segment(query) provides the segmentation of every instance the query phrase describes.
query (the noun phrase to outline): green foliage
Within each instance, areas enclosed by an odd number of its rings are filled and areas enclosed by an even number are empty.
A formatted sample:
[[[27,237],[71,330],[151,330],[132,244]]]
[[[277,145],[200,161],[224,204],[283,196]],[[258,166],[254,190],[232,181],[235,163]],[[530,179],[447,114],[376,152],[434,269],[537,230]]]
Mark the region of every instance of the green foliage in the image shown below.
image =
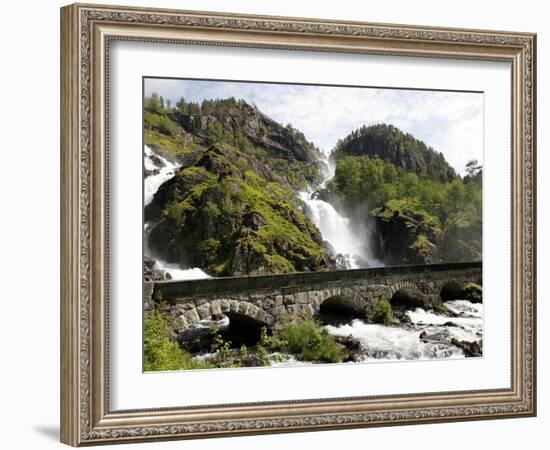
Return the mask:
[[[372,320],[376,323],[385,325],[389,325],[393,323],[394,319],[392,309],[390,302],[386,299],[382,299],[377,302],[376,309],[373,315]]]
[[[329,334],[327,330],[322,327],[314,320],[308,319],[284,324],[281,329],[277,332],[277,337],[281,350],[290,353],[296,354],[299,359],[306,361],[341,362],[342,358],[342,349],[336,342],[333,336]]]
[[[332,336],[320,325],[312,319],[305,319],[289,321],[279,330],[271,334],[263,327],[260,334],[260,340],[256,345],[248,347],[244,344],[237,348],[233,348],[231,341],[225,340],[214,326],[210,331],[212,338],[210,348],[211,355],[206,358],[195,358],[186,350],[180,347],[176,341],[172,339],[168,316],[157,310],[145,316],[144,329],[144,371],[160,371],[217,368],[254,367],[271,365],[272,361],[277,359],[275,352],[279,352],[295,354],[299,359],[306,361],[331,362],[341,362],[343,355],[343,351]]]
[[[233,367],[240,366],[240,363],[238,359],[233,357],[233,353],[231,349],[231,341],[224,341],[222,337],[217,333],[214,338],[214,341],[211,347],[211,352],[215,353],[215,357],[210,361],[211,365],[212,363],[217,367]]]
[[[191,152],[196,149],[195,145],[182,139],[164,135],[154,130],[150,130],[146,129],[144,132],[144,143],[150,147],[167,153],[177,157]]]
[[[210,367],[223,368],[251,367],[268,366],[272,363],[270,353],[277,344],[277,340],[268,335],[267,331],[264,326],[261,332],[261,338],[259,343],[253,346],[249,347],[243,344],[238,348],[233,348],[231,341],[227,341],[220,335],[216,329],[211,330],[213,338],[210,350],[212,355],[205,359]]]
[[[480,170],[478,166],[475,174],[464,179],[457,177],[445,182],[423,177],[375,157],[365,156],[349,156],[341,155],[338,160],[334,178],[328,184],[324,193],[334,204],[338,200],[342,201],[344,209],[351,213],[364,204],[373,210],[373,215],[390,222],[395,215],[413,218],[411,225],[422,224],[423,229],[419,229],[418,237],[410,249],[420,260],[433,251],[430,247],[428,230],[434,232],[441,230],[445,232],[445,238],[441,250],[441,259],[449,261],[476,260],[481,258],[482,215],[482,191]]]
[[[153,203],[146,211],[147,220],[156,221],[150,240],[151,247],[171,260],[178,260],[180,253],[187,259],[181,263],[202,267],[214,275],[227,275],[261,273],[284,273],[307,270],[325,270],[329,268],[330,261],[323,247],[320,233],[301,210],[301,204],[292,190],[282,184],[264,179],[250,168],[259,165],[254,156],[246,155],[228,144],[214,145],[204,151],[194,164],[182,170],[171,180],[164,184]]]
[[[208,362],[200,361],[192,358],[190,354],[179,347],[176,341],[172,340],[167,318],[159,310],[145,315],[144,322],[144,371],[166,371],[173,370],[202,369],[212,367]]]
[[[434,311],[439,314],[448,315],[450,314],[450,310],[447,307],[447,306],[441,303],[442,304],[436,304],[434,308]]]
[[[211,142],[216,143],[220,143],[224,142],[225,133],[224,130],[223,126],[218,122],[214,122],[214,123],[209,124],[207,129],[206,131],[207,135]]]
[[[173,120],[173,110],[168,107],[161,106],[160,98],[149,97],[145,99],[144,106],[144,143],[149,146],[156,149],[167,153],[173,156],[180,156],[190,152],[196,149],[193,138],[182,130],[179,124]]]
[[[442,155],[408,133],[404,133],[394,126],[385,124],[380,124],[369,126],[364,126],[354,131],[343,139],[339,140],[332,154],[333,159],[338,160],[347,155],[378,157],[391,164],[415,173],[420,176],[425,176],[434,180],[446,182],[456,177],[454,170],[449,166]]]
[[[411,254],[415,260],[422,261],[427,261],[431,259],[432,253],[432,245],[428,239],[425,234],[419,234],[416,239],[409,247]]]
[[[446,162],[442,154],[434,151],[422,142],[390,125],[381,124],[368,127],[362,127],[338,142],[331,156],[337,163],[335,175],[323,193],[331,202],[341,201],[344,209],[350,213],[365,205],[383,220],[392,221],[392,214],[400,214],[404,207],[417,218],[410,224],[428,222],[424,228],[429,228],[436,221],[444,236],[438,258],[447,261],[476,260],[481,258],[482,212],[482,167],[474,159],[466,165],[467,174],[462,180]],[[434,259],[432,235],[420,229],[408,251],[419,262]],[[394,201],[402,201],[400,206]]]
[[[475,303],[479,303],[482,302],[483,296],[483,291],[481,286],[475,283],[469,283],[463,288],[463,293],[464,299],[468,300]]]

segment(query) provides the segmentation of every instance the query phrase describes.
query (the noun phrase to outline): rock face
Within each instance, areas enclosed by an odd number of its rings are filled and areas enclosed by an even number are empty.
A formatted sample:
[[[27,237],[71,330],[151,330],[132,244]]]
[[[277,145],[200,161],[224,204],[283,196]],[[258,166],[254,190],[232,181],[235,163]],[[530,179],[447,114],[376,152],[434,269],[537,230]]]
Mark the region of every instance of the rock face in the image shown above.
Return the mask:
[[[437,220],[423,211],[416,210],[404,201],[395,200],[389,202],[385,205],[376,209],[372,213],[376,221],[379,238],[380,251],[386,265],[415,264],[438,263],[440,259],[438,248],[443,238],[443,234]]]
[[[144,259],[144,281],[148,282],[149,281],[156,281],[169,280],[171,276],[167,273],[165,273],[161,270],[154,269],[155,260],[149,257],[145,256]]]
[[[302,133],[290,126],[283,127],[257,109],[243,101],[232,101],[228,99],[226,104],[219,106],[213,102],[212,107],[207,106],[202,114],[184,114],[177,111],[171,114],[171,118],[190,134],[209,141],[214,133],[219,137],[226,135],[237,135],[237,139],[246,139],[253,146],[261,148],[271,157],[280,158],[290,161],[295,160],[308,163],[317,162],[320,156],[319,150],[312,144],[306,140]]]
[[[309,185],[314,186],[321,182],[324,165],[320,160],[321,153],[301,132],[290,125],[283,126],[244,101],[230,98],[222,100],[205,101],[200,105],[192,103],[182,104],[176,109],[166,109],[145,104],[145,143],[167,157],[176,158],[185,166],[191,165],[212,144],[227,144],[242,152],[255,157],[253,170],[259,175],[287,185],[304,189]]]
[[[180,135],[192,136],[193,146],[178,157],[182,165],[179,171],[159,188],[152,201],[145,209],[145,220],[151,224],[149,245],[154,254],[169,262],[179,263],[183,266],[200,267],[213,276],[226,276],[304,271],[320,271],[335,268],[335,263],[328,253],[319,231],[303,212],[303,204],[296,194],[298,190],[322,180],[318,150],[298,131],[289,126],[283,127],[246,103],[229,99],[223,101],[202,103],[202,114],[187,114],[174,110],[164,113],[148,113],[170,121],[171,127],[180,129]],[[155,133],[161,133],[161,129],[151,127]],[[149,123],[157,123],[160,119],[150,119]],[[172,129],[170,136],[176,136],[178,132]]]

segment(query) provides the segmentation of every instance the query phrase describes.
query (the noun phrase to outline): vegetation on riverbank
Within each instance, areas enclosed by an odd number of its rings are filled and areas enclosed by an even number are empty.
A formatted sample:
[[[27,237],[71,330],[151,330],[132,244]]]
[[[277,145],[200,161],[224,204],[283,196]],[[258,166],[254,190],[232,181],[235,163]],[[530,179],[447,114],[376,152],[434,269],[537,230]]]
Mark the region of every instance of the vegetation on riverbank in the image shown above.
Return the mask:
[[[194,359],[190,353],[182,350],[176,341],[172,339],[170,326],[168,317],[159,311],[155,311],[144,316],[144,371],[162,371],[210,368],[214,366],[207,362]]]
[[[144,371],[161,371],[218,368],[227,368],[269,366],[272,362],[284,359],[284,355],[292,355],[300,361],[317,362],[341,362],[343,358],[343,347],[316,321],[312,319],[288,321],[281,328],[270,333],[266,328],[262,329],[259,341],[252,345],[245,345],[235,348],[230,340],[225,339],[215,326],[205,340],[210,343],[206,350],[208,357],[198,358],[189,350],[189,346],[196,346],[198,342],[177,342],[171,334],[169,316],[157,310],[146,315],[144,321]]]

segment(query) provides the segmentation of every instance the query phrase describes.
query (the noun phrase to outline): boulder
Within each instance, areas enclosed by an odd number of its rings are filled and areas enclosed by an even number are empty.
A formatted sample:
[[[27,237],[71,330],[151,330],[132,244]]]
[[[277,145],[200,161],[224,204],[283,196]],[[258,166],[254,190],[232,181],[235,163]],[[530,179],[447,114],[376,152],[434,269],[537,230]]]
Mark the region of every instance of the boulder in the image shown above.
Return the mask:
[[[463,350],[466,357],[477,357],[482,356],[482,341],[478,342],[461,341],[455,338],[452,338],[451,343],[456,346]]]
[[[468,300],[473,303],[482,303],[483,299],[483,295],[482,288],[480,285],[473,283],[468,283],[463,290],[463,299]]]
[[[415,264],[428,264],[440,262],[439,246],[444,236],[437,218],[418,208],[413,204],[405,200],[391,200],[381,207],[374,210],[372,214],[376,221],[376,227],[378,231],[380,253],[386,265]]]

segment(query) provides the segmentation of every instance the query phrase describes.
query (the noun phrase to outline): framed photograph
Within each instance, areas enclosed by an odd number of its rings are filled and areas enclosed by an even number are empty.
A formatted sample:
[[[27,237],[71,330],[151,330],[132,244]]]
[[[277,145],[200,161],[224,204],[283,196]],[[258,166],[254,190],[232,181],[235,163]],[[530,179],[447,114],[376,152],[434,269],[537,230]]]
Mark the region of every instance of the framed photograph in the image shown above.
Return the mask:
[[[61,9],[62,314],[61,441],[74,446],[100,444],[531,416],[536,415],[535,264],[536,35],[529,33],[458,29],[76,4]]]

